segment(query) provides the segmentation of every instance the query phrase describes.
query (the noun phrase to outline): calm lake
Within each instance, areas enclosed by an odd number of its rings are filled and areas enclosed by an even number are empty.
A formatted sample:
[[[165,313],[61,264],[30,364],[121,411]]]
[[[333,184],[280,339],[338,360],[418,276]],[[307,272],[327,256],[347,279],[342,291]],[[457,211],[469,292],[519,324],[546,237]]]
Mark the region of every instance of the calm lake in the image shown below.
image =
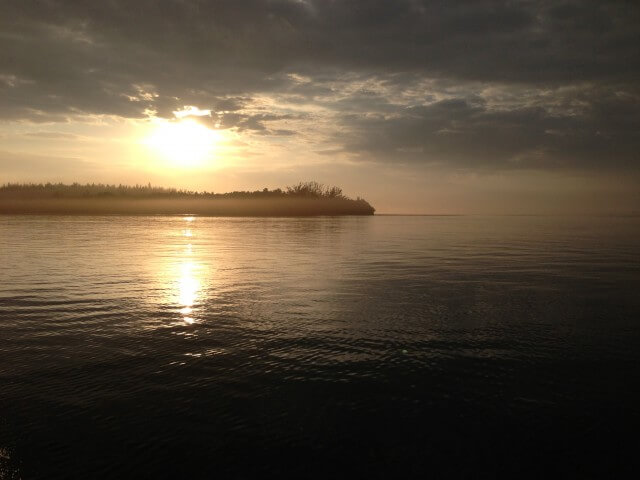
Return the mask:
[[[0,477],[32,479],[79,478],[343,478],[541,477],[558,472],[588,478],[638,466],[640,417],[640,217],[409,217],[395,216],[307,218],[97,217],[0,216]]]

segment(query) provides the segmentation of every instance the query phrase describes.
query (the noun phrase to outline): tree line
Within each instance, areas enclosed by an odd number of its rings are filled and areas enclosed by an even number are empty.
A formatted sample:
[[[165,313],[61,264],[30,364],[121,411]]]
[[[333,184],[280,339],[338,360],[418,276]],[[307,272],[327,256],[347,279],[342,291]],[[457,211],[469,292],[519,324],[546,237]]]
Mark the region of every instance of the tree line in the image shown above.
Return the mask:
[[[137,184],[133,185],[92,183],[82,184],[75,182],[71,184],[57,183],[7,183],[0,186],[0,195],[7,196],[17,196],[65,198],[92,197],[182,198],[186,197],[211,198],[240,198],[287,197],[340,199],[349,200],[340,187],[330,186],[314,181],[308,181],[285,187],[271,190],[267,188],[253,191],[236,191],[220,193],[153,186],[149,183],[145,185]]]

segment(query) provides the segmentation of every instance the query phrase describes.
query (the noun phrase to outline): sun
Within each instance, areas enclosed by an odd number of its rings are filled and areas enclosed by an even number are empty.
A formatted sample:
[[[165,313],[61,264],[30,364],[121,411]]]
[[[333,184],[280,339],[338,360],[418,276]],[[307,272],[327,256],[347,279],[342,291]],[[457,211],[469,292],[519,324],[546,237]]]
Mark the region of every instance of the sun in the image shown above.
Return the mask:
[[[145,140],[146,145],[156,152],[175,167],[195,167],[202,166],[214,157],[216,144],[220,139],[220,133],[208,128],[192,119],[183,119],[178,121],[159,120],[155,127]]]

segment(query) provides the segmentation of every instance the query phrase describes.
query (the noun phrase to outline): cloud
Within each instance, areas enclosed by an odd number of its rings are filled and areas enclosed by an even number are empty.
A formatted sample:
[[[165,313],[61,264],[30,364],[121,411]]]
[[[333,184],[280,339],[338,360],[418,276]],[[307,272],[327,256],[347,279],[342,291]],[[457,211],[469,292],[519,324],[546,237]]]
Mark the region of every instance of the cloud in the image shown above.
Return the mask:
[[[341,1],[231,0],[205,1],[163,0],[62,1],[8,0],[0,4],[0,117],[6,121],[61,122],[83,115],[108,115],[140,119],[152,114],[167,118],[189,105],[212,114],[202,120],[249,134],[283,136],[295,141],[294,132],[317,130],[316,151],[339,151],[381,162],[444,163],[467,168],[555,168],[559,166],[617,168],[638,166],[640,75],[640,3],[609,1],[550,1],[346,0]]]
[[[78,138],[78,136],[74,134],[61,132],[37,131],[38,132],[28,132],[24,134],[25,136],[35,138],[51,140],[61,139],[65,140],[74,139]]]
[[[637,164],[640,147],[640,138],[634,126],[640,125],[640,100],[611,96],[599,98],[586,105],[582,114],[560,113],[553,106],[527,105],[511,105],[499,108],[491,107],[491,99],[454,99],[437,101],[424,106],[398,107],[393,115],[366,116],[347,114],[342,117],[340,133],[345,151],[367,158],[399,163],[422,163],[443,164],[466,168],[536,169],[561,168],[607,168],[626,167]]]

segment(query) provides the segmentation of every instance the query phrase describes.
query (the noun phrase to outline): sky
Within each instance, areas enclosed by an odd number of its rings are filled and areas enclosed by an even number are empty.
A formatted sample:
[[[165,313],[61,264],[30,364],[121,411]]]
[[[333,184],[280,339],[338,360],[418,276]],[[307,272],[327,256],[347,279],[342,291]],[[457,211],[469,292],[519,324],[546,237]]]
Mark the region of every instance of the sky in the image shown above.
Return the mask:
[[[67,182],[140,183],[219,192],[281,187],[308,180],[341,186],[347,195],[365,197],[382,213],[447,214],[640,214],[640,1],[349,0],[0,0],[0,182]]]

